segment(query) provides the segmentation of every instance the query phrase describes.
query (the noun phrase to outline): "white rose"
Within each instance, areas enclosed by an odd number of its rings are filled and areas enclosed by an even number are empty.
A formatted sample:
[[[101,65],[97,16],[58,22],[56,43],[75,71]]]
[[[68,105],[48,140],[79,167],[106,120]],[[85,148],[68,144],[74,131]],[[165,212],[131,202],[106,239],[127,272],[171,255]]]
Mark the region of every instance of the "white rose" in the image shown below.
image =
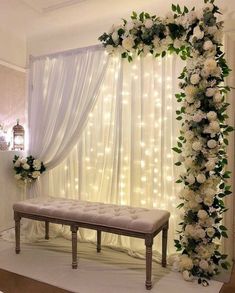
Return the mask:
[[[205,260],[201,260],[199,263],[199,267],[204,270],[207,270],[209,266],[207,261]]]
[[[198,174],[196,178],[197,182],[201,184],[205,182],[206,180],[206,176],[203,174]]]
[[[197,238],[203,239],[204,237],[205,239],[206,233],[202,228],[198,229],[197,228],[196,234]]]
[[[23,158],[21,160],[20,158],[20,162],[23,164],[25,164],[27,161],[27,159]]]
[[[15,167],[20,167],[21,163],[19,159],[18,158],[14,164]]]
[[[206,232],[209,237],[213,237],[215,233],[215,229],[212,227],[210,227],[206,229]]]
[[[118,31],[114,31],[112,34],[112,39],[115,43],[119,40],[119,36],[117,32]]]
[[[204,42],[203,47],[203,48],[205,51],[213,49],[214,45],[213,44],[210,40],[208,40]]]
[[[193,36],[197,38],[198,39],[202,39],[204,36],[204,32],[202,31],[201,30],[199,26],[196,26],[193,31]]]
[[[191,185],[195,183],[195,177],[191,174],[189,174],[186,178],[186,182],[187,182]]]
[[[214,95],[216,91],[216,89],[214,88],[207,88],[206,92],[206,96],[209,97],[215,96]]]
[[[200,151],[202,149],[202,145],[201,142],[197,141],[193,143],[192,146],[193,150],[198,151]]]
[[[19,180],[21,179],[21,175],[20,174],[16,174],[15,177],[18,181]]]
[[[220,92],[217,92],[213,98],[213,100],[215,103],[219,103],[222,102],[223,97],[222,96]]]
[[[212,139],[207,142],[207,146],[212,149],[216,147],[217,146],[217,142],[214,140]]]
[[[23,169],[27,170],[31,167],[26,163],[24,164],[23,164],[22,168],[23,166]]]
[[[185,96],[187,97],[185,98],[188,103],[190,104],[194,103],[194,98],[189,96]]]
[[[213,121],[217,119],[217,115],[216,112],[212,111],[211,111],[207,113],[207,117],[209,121]]]
[[[134,44],[134,42],[132,38],[130,37],[126,37],[128,38],[123,39],[122,44],[123,48],[127,50],[128,51],[129,51],[133,48]]]
[[[190,82],[194,85],[198,84],[200,80],[200,78],[199,74],[195,73],[196,74],[192,74],[190,78]]]
[[[202,220],[206,220],[209,216],[207,212],[204,210],[199,210],[197,214],[198,218]]]
[[[205,165],[205,166],[207,170],[207,171],[211,171],[214,170],[215,166],[215,161],[213,160],[209,160]]]
[[[36,178],[40,176],[40,172],[39,171],[36,171],[32,172],[32,177],[36,179]]]
[[[193,276],[192,275],[188,270],[184,270],[182,273],[182,275],[185,281],[192,281],[193,280]]]
[[[198,193],[195,197],[196,202],[199,203],[203,202],[203,200],[199,194]]]
[[[132,22],[127,22],[125,26],[126,30],[128,30],[128,31],[133,29],[134,27],[134,23]]]
[[[144,23],[145,27],[148,29],[150,29],[153,25],[153,20],[151,19],[146,19]]]
[[[206,196],[204,199],[204,201],[203,201],[205,205],[210,206],[213,204],[214,199],[210,197]]]
[[[221,132],[220,131],[220,124],[216,121],[212,121],[209,126],[210,126],[211,130],[215,133]]]

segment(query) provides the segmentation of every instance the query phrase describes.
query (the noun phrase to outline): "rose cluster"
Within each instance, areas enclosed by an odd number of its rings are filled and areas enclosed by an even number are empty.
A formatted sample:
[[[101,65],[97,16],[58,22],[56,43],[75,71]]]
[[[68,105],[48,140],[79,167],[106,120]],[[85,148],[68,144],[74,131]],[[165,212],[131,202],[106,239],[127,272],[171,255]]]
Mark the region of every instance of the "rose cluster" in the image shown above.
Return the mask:
[[[29,156],[25,158],[20,158],[19,156],[15,156],[13,160],[13,167],[15,171],[15,178],[21,182],[28,183],[29,183],[36,180],[46,169],[43,163],[39,160],[31,156]]]

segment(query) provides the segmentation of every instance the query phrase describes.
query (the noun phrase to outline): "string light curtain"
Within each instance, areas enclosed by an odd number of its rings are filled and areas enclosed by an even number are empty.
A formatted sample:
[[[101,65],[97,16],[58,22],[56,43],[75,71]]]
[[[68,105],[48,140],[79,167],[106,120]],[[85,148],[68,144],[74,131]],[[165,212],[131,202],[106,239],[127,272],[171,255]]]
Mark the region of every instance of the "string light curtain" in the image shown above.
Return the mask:
[[[48,176],[44,176],[42,185],[43,193],[52,196],[126,205],[154,208],[166,209],[171,212],[171,219],[169,235],[169,252],[175,252],[173,241],[179,214],[177,208],[177,186],[174,182],[177,177],[178,168],[173,165],[176,160],[171,149],[176,143],[176,137],[178,133],[178,127],[175,114],[176,104],[174,95],[178,89],[178,82],[177,78],[182,68],[182,63],[174,57],[168,56],[164,59],[148,56],[143,58],[138,58],[131,64],[116,57],[111,59],[95,108],[90,114],[87,126],[80,140],[65,160],[58,166],[50,171]],[[134,251],[144,248],[144,244],[142,240],[109,234],[105,234],[102,244],[116,246]],[[95,241],[95,232],[88,230],[80,229],[80,236],[81,240]],[[160,239],[155,242],[155,248],[160,251]]]

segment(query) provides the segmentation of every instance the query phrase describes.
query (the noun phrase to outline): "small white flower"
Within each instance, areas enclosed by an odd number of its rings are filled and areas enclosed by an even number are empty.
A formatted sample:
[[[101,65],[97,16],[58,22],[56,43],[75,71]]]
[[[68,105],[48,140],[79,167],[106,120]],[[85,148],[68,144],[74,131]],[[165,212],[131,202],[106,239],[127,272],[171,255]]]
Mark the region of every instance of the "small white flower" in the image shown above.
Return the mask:
[[[211,111],[207,113],[207,118],[209,121],[213,121],[217,119],[217,116],[216,112],[212,111]]]
[[[118,31],[114,31],[112,34],[112,38],[115,43],[119,40],[119,36],[117,32]]]
[[[201,184],[205,182],[206,180],[206,176],[205,175],[201,173],[202,174],[198,174],[196,178],[197,182]]]
[[[187,256],[188,255],[183,254],[180,258],[179,266],[181,271],[185,270],[189,270],[193,268],[193,264],[192,259]]]
[[[32,172],[32,177],[36,179],[37,178],[40,176],[40,172],[39,171],[36,171]]]
[[[205,165],[205,166],[207,170],[207,171],[211,171],[214,170],[215,166],[215,161],[213,160],[209,160]]]
[[[195,73],[196,74],[192,74],[190,78],[190,82],[194,85],[198,84],[200,80],[200,78],[199,74]]]
[[[214,74],[216,72],[217,68],[217,64],[216,60],[212,58],[208,58],[207,60],[206,58],[204,65],[204,69],[210,74]]]
[[[207,142],[207,146],[211,149],[215,148],[217,146],[217,142],[214,140],[212,139]]]
[[[212,121],[209,125],[209,126],[213,133],[217,133],[220,132],[220,124],[216,121]]]
[[[134,28],[134,23],[132,22],[127,22],[125,26],[126,30],[130,31],[131,30]]]

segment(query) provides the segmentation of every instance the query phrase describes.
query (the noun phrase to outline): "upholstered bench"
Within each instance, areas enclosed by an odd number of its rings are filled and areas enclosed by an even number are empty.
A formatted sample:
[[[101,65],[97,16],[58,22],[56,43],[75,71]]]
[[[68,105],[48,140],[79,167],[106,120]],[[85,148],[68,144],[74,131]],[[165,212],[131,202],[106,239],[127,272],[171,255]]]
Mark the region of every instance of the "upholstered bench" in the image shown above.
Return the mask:
[[[152,285],[151,277],[152,271],[152,247],[154,237],[162,230],[162,266],[166,266],[167,233],[168,229],[168,224],[170,213],[163,210],[155,209],[137,208],[133,207],[74,200],[51,198],[44,199],[37,198],[15,203],[13,207],[14,211],[16,246],[16,254],[20,253],[20,222],[21,218],[28,218],[45,222],[45,238],[49,240],[49,222],[67,225],[71,226],[72,238],[72,268],[77,268],[77,231],[79,227],[97,230],[97,252],[101,252],[101,231],[145,239],[146,251],[146,280],[145,284],[147,289],[151,289]]]

